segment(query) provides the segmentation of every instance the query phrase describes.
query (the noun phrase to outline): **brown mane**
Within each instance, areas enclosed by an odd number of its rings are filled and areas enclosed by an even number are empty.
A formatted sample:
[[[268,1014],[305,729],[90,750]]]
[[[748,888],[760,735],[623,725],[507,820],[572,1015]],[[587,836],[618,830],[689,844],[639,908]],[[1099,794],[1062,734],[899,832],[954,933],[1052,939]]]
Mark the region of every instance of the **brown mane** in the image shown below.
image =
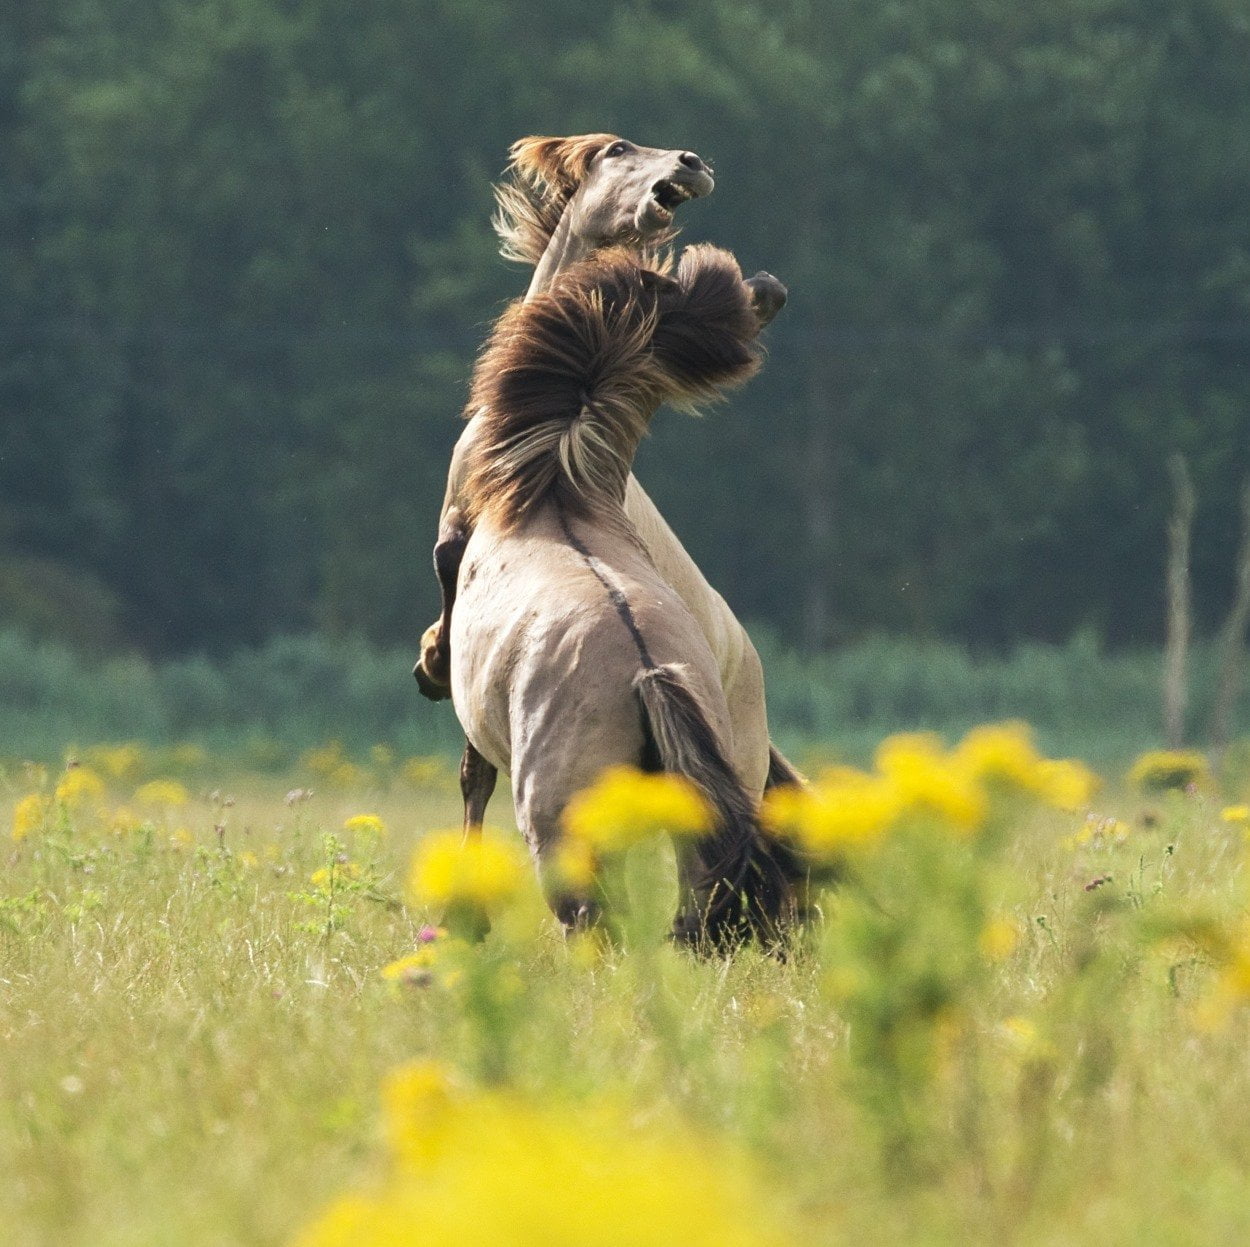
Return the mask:
[[[568,269],[544,295],[512,304],[498,322],[477,364],[466,415],[477,413],[483,424],[464,488],[472,524],[485,515],[504,530],[517,526],[541,503],[553,499],[570,513],[610,518],[621,505],[636,449],[661,401],[689,406],[715,398],[724,387],[746,380],[759,367],[758,322],[736,261],[727,251],[701,245],[685,251],[674,280],[644,266],[636,254],[616,247]]]

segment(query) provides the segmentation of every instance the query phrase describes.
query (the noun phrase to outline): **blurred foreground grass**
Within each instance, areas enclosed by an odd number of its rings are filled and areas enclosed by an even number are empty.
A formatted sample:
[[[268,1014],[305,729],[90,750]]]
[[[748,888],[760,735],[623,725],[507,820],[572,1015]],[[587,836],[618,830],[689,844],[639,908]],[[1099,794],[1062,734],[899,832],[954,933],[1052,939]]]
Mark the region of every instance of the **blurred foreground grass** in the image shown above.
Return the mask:
[[[526,875],[483,944],[460,944],[407,886],[412,852],[432,830],[458,822],[460,801],[447,763],[324,746],[287,774],[249,775],[202,752],[111,746],[82,751],[72,769],[7,766],[4,795],[13,814],[0,897],[0,1238],[15,1245],[414,1243],[452,1233],[470,1191],[480,1242],[611,1243],[701,1243],[1216,1243],[1250,1237],[1250,1091],[1245,843],[1250,777],[1235,761],[1215,778],[1200,759],[1139,767],[1143,789],[1113,782],[1069,813],[969,777],[927,740],[906,737],[881,753],[873,774],[829,771],[817,793],[824,806],[779,811],[813,847],[839,858],[845,882],[820,894],[817,920],[785,960],[748,948],[731,957],[692,958],[662,939],[673,893],[663,846],[642,843],[622,860],[636,914],[615,944],[560,936]],[[856,838],[843,814],[898,780],[914,805]],[[564,1207],[564,1237],[550,1229]]]

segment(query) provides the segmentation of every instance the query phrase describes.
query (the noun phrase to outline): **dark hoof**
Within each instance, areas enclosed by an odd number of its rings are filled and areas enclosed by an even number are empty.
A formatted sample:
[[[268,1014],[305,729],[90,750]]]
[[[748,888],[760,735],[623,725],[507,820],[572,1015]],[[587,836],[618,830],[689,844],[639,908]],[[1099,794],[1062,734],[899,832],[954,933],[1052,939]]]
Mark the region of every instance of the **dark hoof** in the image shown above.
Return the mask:
[[[600,908],[595,902],[572,897],[562,897],[553,907],[566,936],[583,933],[597,926],[601,917]]]
[[[751,293],[751,303],[762,326],[767,325],[778,313],[786,303],[788,296],[787,288],[776,278],[767,272],[761,271],[745,282]]]
[[[422,661],[418,661],[413,670],[413,674],[418,684],[419,690],[424,697],[435,702],[449,699],[451,695],[449,683],[440,682],[432,678],[425,668]]]

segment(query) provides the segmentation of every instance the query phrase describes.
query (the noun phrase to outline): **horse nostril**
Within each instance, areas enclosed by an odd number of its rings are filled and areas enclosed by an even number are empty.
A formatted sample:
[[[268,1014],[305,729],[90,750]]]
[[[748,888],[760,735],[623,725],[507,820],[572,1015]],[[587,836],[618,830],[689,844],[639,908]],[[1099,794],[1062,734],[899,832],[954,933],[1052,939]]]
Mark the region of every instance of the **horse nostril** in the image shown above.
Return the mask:
[[[697,154],[688,151],[680,154],[679,160],[682,165],[693,170],[701,170],[705,167],[703,162]]]

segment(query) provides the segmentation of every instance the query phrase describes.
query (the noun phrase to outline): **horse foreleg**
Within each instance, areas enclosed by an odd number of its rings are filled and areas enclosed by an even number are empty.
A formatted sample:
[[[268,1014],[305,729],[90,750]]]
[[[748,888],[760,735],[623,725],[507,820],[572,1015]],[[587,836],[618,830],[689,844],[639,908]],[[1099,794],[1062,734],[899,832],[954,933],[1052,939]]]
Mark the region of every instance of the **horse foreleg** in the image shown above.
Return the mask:
[[[440,525],[439,536],[433,551],[433,562],[440,589],[441,606],[439,619],[426,629],[422,637],[420,657],[412,670],[422,694],[432,700],[443,700],[450,696],[450,624],[457,593],[459,570],[471,531],[460,511],[453,507],[445,515]]]
[[[480,836],[486,808],[496,785],[498,771],[496,767],[485,759],[467,739],[460,767],[460,784],[464,805],[464,835],[466,840]]]

